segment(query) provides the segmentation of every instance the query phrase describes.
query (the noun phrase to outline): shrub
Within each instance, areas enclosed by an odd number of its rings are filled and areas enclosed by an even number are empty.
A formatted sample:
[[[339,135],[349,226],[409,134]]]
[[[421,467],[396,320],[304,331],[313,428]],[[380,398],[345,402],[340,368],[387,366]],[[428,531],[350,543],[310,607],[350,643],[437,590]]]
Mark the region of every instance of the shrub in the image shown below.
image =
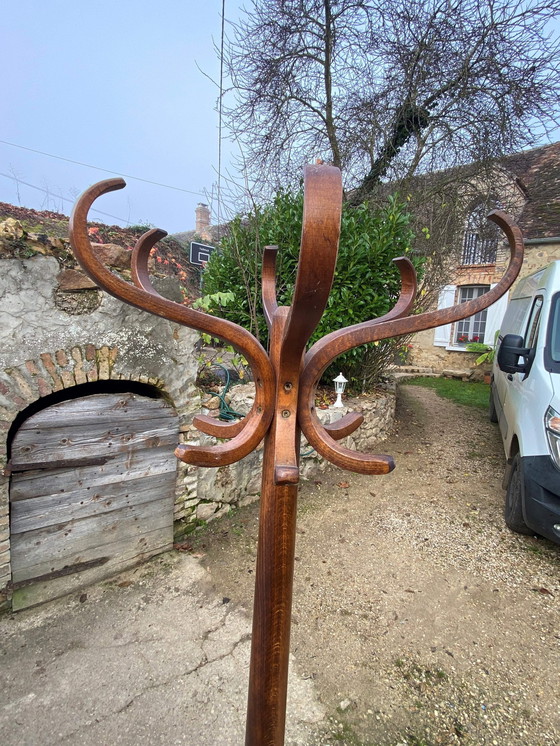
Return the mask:
[[[329,332],[385,314],[394,305],[400,290],[400,277],[391,259],[410,253],[413,238],[406,206],[395,196],[391,196],[383,206],[374,209],[365,204],[355,207],[343,205],[339,254],[331,293],[321,321],[311,340],[315,341]],[[299,255],[302,221],[303,193],[279,192],[271,204],[255,207],[247,216],[238,216],[231,222],[228,233],[221,241],[220,249],[212,255],[203,276],[203,289],[205,294],[229,291],[234,293],[235,301],[222,311],[224,316],[248,329],[262,341],[266,340],[267,330],[262,311],[261,292],[261,271],[263,246],[278,245],[277,280],[277,298],[279,305],[289,305],[293,292]],[[369,388],[380,378],[404,342],[401,338],[363,346],[343,354],[324,376],[330,378],[341,370],[354,387]],[[412,259],[418,270],[422,260]]]

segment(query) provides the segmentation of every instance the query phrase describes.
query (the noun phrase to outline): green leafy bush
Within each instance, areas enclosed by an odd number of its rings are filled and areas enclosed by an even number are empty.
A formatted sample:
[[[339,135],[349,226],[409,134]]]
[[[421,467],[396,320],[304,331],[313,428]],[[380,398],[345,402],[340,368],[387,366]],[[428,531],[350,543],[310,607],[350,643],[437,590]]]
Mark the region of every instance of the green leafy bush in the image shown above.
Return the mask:
[[[492,364],[494,360],[496,350],[497,342],[499,335],[499,330],[496,330],[494,337],[493,343],[491,346],[484,343],[476,342],[472,342],[467,344],[465,349],[470,352],[474,352],[480,355],[476,360],[476,365],[487,364]]]
[[[364,203],[357,207],[343,206],[339,255],[332,290],[322,319],[312,338],[312,342],[332,331],[383,315],[393,306],[400,290],[399,272],[391,260],[396,257],[410,254],[413,237],[405,204],[393,195],[381,208],[373,209]],[[222,239],[220,249],[212,255],[203,276],[203,291],[208,295],[226,291],[234,292],[235,301],[222,310],[224,316],[248,329],[262,341],[266,340],[267,330],[262,311],[261,292],[261,271],[263,246],[278,245],[277,278],[277,297],[279,305],[290,305],[295,282],[301,235],[303,202],[303,193],[279,192],[271,204],[257,207],[248,215],[235,217],[226,236]],[[364,346],[343,354],[326,374],[328,378],[341,370],[356,388],[367,388],[375,383],[393,360],[403,340],[395,339]],[[422,261],[413,259],[418,268]]]

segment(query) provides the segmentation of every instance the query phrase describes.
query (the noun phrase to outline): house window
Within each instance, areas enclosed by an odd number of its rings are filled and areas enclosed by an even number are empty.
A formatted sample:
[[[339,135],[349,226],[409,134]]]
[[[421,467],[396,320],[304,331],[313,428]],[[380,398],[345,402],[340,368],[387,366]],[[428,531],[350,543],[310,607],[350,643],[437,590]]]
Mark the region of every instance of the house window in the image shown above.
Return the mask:
[[[463,246],[461,260],[461,265],[492,264],[496,262],[499,232],[497,226],[487,220],[486,216],[489,210],[487,204],[479,203],[469,215],[463,240]]]
[[[507,304],[508,297],[506,293],[485,310],[467,319],[437,327],[434,331],[434,345],[452,351],[464,351],[468,342],[479,336],[479,341],[487,345],[494,345],[496,333],[500,328]],[[438,309],[450,308],[459,302],[463,302],[479,297],[496,285],[466,285],[462,286],[448,285],[441,290],[438,300]],[[468,341],[458,341],[462,338]]]
[[[455,327],[454,342],[456,345],[463,346],[471,342],[483,342],[485,337],[487,317],[487,308],[472,316],[457,322]],[[459,303],[463,303],[477,298],[489,291],[490,285],[473,286],[464,286],[459,288]]]

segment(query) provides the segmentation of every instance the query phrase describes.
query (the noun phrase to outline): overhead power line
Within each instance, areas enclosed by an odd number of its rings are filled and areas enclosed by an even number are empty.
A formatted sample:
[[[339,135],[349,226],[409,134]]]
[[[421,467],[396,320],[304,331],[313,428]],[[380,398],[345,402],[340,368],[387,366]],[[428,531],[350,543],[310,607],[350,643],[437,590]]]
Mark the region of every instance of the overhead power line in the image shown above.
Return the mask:
[[[82,166],[115,175],[170,189],[198,196],[205,196],[203,192],[198,192],[142,178],[99,167],[60,156],[55,155],[31,148],[6,141],[0,139],[0,143],[10,146],[59,160]]]
[[[53,197],[53,198],[60,199],[65,202],[69,202],[73,204],[76,201],[62,196],[63,195],[57,195],[48,190],[29,183],[11,175],[0,172],[0,176],[7,178],[31,188],[35,189]],[[94,208],[90,208],[90,212],[95,212],[106,217],[109,217],[130,226],[130,221],[121,218],[98,210]]]

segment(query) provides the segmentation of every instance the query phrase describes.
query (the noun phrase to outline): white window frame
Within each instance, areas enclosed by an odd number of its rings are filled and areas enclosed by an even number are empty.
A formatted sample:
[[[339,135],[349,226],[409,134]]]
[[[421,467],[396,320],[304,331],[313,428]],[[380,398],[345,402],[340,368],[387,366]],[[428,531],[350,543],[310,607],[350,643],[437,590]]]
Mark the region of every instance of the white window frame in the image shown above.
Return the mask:
[[[503,317],[507,306],[508,298],[508,294],[506,293],[487,309],[487,314],[484,338],[483,342],[488,345],[493,345],[496,332],[500,329]],[[449,351],[466,352],[465,346],[453,344],[452,335],[453,324],[448,324],[434,329],[434,346],[443,347]],[[450,307],[454,305],[457,294],[457,285],[447,285],[440,292],[438,302],[438,310]],[[489,289],[492,289],[497,284],[491,284]]]
[[[485,337],[487,318],[487,308],[473,315],[455,322],[453,332],[452,346],[464,348],[470,341],[483,342]],[[458,287],[457,299],[458,303],[463,303],[478,299],[483,295],[490,291],[490,285],[481,285],[469,284]],[[466,324],[468,332],[466,342],[458,342],[459,326]],[[480,335],[474,334],[474,325],[480,326],[485,331]],[[477,339],[472,339],[475,335]],[[460,300],[463,296],[464,300]],[[475,316],[479,316],[478,320]]]

